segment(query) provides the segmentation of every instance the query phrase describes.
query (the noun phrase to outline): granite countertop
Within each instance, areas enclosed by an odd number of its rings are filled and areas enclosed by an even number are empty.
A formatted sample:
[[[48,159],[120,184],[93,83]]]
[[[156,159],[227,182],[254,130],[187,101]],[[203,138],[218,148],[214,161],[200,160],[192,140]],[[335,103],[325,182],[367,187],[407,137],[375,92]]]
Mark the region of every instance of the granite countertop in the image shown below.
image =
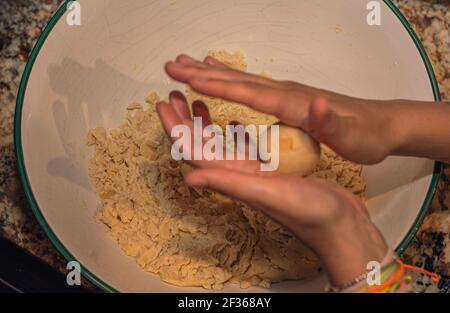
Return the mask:
[[[65,272],[66,263],[64,259],[54,248],[38,224],[27,203],[17,172],[13,141],[13,122],[15,101],[21,76],[29,53],[40,33],[62,0],[3,0],[0,15],[0,235],[26,249],[60,271]],[[402,257],[407,262],[440,274],[442,278],[439,289],[450,279],[450,166],[444,166],[436,195],[423,225]],[[443,100],[450,101],[450,0],[397,0],[394,1],[409,20],[423,42],[433,65],[440,87]],[[435,292],[439,290],[424,277],[416,276],[415,281],[415,291]]]

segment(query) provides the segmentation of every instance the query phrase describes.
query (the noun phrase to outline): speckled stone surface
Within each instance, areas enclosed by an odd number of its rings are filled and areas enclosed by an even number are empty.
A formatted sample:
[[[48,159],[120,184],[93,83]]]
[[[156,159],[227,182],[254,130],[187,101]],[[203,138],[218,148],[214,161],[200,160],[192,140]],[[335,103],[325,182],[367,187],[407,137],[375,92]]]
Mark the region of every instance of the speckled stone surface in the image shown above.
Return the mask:
[[[64,272],[66,263],[62,256],[55,250],[39,226],[28,205],[17,174],[13,140],[13,122],[15,102],[21,75],[28,55],[41,31],[62,1],[58,0],[2,0],[0,14],[0,235],[25,248],[57,269]],[[430,283],[429,279],[421,276],[415,277],[415,291],[428,292],[436,292],[443,288],[450,276],[450,166],[446,166],[442,173],[437,192],[425,221],[420,230],[404,254],[404,260],[440,274],[442,278],[439,288]],[[409,20],[424,44],[433,65],[440,87],[443,100],[450,100],[450,0],[397,0],[394,1]]]
[[[0,10],[0,132],[0,235],[7,238],[30,251],[47,262],[62,270],[65,266],[65,261],[55,250],[37,223],[28,205],[17,174],[13,142],[13,122],[15,101],[21,76],[29,53],[41,31],[61,1],[57,0],[43,1],[10,0],[2,2],[2,10]]]
[[[442,171],[436,194],[423,224],[412,242],[402,256],[405,262],[416,265],[440,274],[441,280],[439,287],[442,291],[447,288],[450,280],[450,166],[445,165]],[[441,95],[443,101],[450,101],[450,1],[432,1],[399,0],[395,2],[408,19],[421,40],[433,65],[434,71],[439,84]],[[416,281],[415,291],[433,292],[438,290],[427,278],[419,277]]]

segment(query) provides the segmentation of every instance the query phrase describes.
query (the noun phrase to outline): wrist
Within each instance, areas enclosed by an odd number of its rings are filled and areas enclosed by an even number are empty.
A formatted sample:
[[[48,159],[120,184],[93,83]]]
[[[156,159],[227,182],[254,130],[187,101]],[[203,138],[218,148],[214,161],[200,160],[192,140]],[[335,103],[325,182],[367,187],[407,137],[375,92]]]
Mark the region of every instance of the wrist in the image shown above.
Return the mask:
[[[353,225],[347,224],[345,228],[336,229],[334,234],[327,234],[327,245],[319,248],[316,252],[322,261],[328,276],[330,283],[335,286],[339,286],[359,276],[367,271],[368,264],[372,261],[381,262],[388,253],[389,249],[384,239],[375,226],[368,218],[364,217],[360,219],[355,217]]]
[[[404,155],[408,150],[411,142],[413,142],[416,135],[413,133],[415,128],[411,126],[411,119],[408,118],[408,110],[412,109],[408,106],[404,100],[397,100],[395,101],[383,101],[382,109],[386,112],[386,128],[387,132],[385,132],[384,137],[389,151],[389,155]]]
[[[374,267],[371,263],[371,266],[367,268],[365,272],[342,285],[338,286],[334,285],[335,286],[329,285],[327,290],[333,292],[349,293],[360,292],[364,292],[372,286],[381,286],[391,275],[393,271],[398,264],[395,253],[392,249],[389,249],[387,253],[383,259],[379,262],[378,267]]]
[[[379,119],[381,119],[379,124],[382,131],[380,131],[380,145],[384,146],[386,150],[386,156],[393,155],[397,155],[400,150],[406,145],[409,139],[409,133],[406,122],[403,118],[401,104],[397,101],[394,102],[390,101],[375,101],[374,105],[377,112],[374,112],[374,116],[378,116]],[[382,113],[378,113],[381,109]]]

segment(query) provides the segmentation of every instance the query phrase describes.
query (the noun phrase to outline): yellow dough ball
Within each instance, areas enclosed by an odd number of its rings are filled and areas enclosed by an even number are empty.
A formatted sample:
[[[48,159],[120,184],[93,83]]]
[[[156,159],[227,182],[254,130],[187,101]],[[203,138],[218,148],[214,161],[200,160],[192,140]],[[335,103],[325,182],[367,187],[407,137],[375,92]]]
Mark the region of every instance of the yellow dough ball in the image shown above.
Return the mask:
[[[299,128],[295,128],[284,125],[279,125],[279,161],[278,172],[284,174],[306,176],[311,174],[319,163],[321,156],[321,151],[320,144],[308,134]],[[271,148],[271,132],[269,127],[267,135],[268,148]]]

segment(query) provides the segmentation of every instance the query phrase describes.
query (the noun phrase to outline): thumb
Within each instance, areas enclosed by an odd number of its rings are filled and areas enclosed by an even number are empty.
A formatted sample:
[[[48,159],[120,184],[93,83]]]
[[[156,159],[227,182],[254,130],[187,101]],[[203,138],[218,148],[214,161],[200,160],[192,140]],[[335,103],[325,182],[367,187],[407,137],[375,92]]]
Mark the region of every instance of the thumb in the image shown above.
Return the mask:
[[[307,126],[307,131],[318,141],[326,144],[331,147],[338,143],[345,141],[350,124],[354,122],[352,119],[341,115],[331,108],[330,107],[328,101],[322,97],[316,97],[310,107],[309,116]]]
[[[244,173],[222,168],[201,168],[190,172],[185,177],[185,182],[192,187],[206,187],[227,195],[231,197],[255,206],[262,206],[266,207],[275,206],[280,202],[280,192],[279,194],[281,180],[275,176]]]
[[[261,211],[271,218],[289,229],[294,233],[298,234],[299,226],[304,223],[317,224],[317,210],[315,210],[316,205],[311,201],[312,198],[317,199],[317,189],[303,178],[265,174],[250,174],[222,168],[204,168],[194,170],[185,176],[185,180],[187,184],[193,187],[206,187],[231,197],[247,204],[252,207]]]

